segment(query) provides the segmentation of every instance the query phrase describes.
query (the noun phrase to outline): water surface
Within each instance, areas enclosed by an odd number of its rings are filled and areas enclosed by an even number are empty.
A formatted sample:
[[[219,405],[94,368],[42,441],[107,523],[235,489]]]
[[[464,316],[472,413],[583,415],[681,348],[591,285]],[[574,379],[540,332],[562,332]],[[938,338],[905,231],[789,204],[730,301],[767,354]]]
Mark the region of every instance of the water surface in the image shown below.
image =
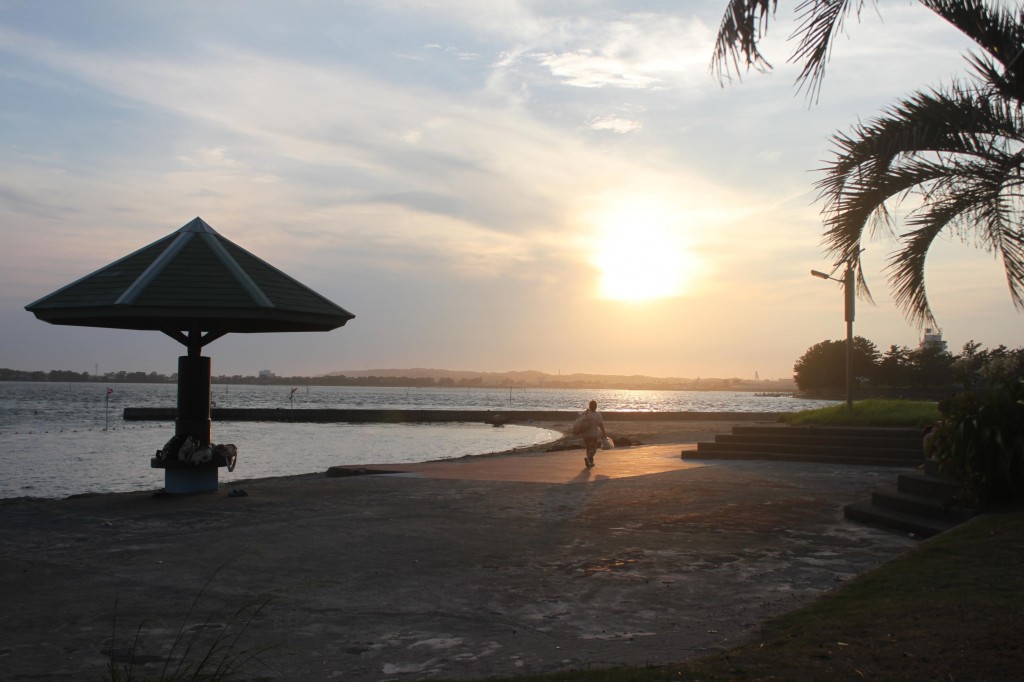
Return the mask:
[[[177,388],[172,384],[125,384],[0,382],[0,498],[20,496],[58,497],[87,492],[115,492],[161,489],[164,472],[150,467],[150,458],[173,434],[173,423],[123,421],[124,407],[174,407]],[[246,478],[321,472],[334,465],[426,461],[494,452],[549,442],[560,437],[555,431],[520,424],[496,428],[483,424],[321,424],[250,422],[214,422],[212,429],[213,443],[234,443],[239,449],[239,464],[233,473],[221,468],[220,479],[224,485]],[[791,412],[834,403],[785,397],[773,398],[738,392],[517,389],[308,387],[214,385],[212,395],[216,406],[238,408],[435,409],[442,410],[582,410],[592,397],[606,411]]]

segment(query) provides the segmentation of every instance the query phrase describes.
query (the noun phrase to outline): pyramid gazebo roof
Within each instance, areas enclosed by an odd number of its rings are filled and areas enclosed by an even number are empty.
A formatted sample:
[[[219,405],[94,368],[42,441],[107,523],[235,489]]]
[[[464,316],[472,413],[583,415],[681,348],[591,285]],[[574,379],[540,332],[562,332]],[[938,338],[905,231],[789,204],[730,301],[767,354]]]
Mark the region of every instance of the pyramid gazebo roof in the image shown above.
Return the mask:
[[[203,344],[228,333],[328,331],[342,326],[355,316],[219,234],[198,216],[176,231],[26,306],[38,319],[54,324],[144,330],[159,330],[190,346],[199,334],[204,334]]]

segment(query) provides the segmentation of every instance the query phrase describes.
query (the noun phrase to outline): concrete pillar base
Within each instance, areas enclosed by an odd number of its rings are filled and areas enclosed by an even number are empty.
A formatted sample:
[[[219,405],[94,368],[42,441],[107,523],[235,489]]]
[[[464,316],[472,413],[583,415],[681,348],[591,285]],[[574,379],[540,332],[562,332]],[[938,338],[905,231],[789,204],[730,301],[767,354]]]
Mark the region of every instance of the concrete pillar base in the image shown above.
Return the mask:
[[[165,468],[165,492],[171,494],[210,492],[215,492],[219,489],[218,474],[218,468],[214,466],[197,467]]]

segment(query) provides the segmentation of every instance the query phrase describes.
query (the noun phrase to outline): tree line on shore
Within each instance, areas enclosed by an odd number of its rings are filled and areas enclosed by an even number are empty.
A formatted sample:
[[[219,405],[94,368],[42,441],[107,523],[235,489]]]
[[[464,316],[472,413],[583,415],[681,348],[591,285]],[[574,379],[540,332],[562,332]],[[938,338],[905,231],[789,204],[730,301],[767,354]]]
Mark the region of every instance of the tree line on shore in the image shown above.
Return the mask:
[[[956,392],[964,385],[966,378],[978,372],[981,368],[1001,365],[1024,366],[1024,347],[1013,349],[1000,345],[993,349],[983,349],[981,344],[972,340],[965,343],[959,354],[953,355],[940,344],[924,344],[915,350],[905,346],[892,345],[884,352],[880,352],[874,343],[857,335],[853,340],[851,359],[851,378],[861,395],[868,394],[904,393],[919,397],[943,397]],[[812,394],[832,391],[846,387],[846,340],[829,340],[813,345],[794,364],[794,378],[799,389]]]
[[[213,384],[259,385],[460,388],[528,388],[591,389],[787,391],[793,388],[810,395],[820,395],[844,389],[846,380],[846,340],[826,340],[813,345],[795,362],[793,380],[746,380],[735,378],[662,379],[640,376],[569,375],[561,376],[538,374],[525,379],[495,373],[469,376],[404,376],[396,374],[347,376],[343,374],[315,376],[266,376],[222,375],[211,378]],[[1024,364],[1024,347],[1013,349],[1000,345],[993,349],[983,349],[981,344],[972,340],[965,343],[959,354],[953,355],[941,344],[925,344],[915,349],[893,344],[883,353],[868,339],[856,335],[853,340],[851,376],[858,391],[876,394],[901,393],[916,397],[942,396],[954,393],[963,382],[963,376],[984,366],[1005,360]],[[30,371],[0,368],[0,381],[140,383],[177,383],[177,374],[166,375],[155,372],[110,372],[100,375],[66,370]]]

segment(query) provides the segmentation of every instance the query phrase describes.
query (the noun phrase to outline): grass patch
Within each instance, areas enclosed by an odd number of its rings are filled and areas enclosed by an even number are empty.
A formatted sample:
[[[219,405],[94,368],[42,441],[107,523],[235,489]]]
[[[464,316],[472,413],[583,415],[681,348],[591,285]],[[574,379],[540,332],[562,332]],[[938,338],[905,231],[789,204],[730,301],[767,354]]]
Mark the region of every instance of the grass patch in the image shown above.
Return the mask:
[[[669,668],[672,679],[748,680],[875,679],[997,680],[1014,678],[1024,666],[1024,575],[1019,568],[1024,557],[1024,513],[1019,511],[982,517],[922,544],[909,554],[858,578],[833,595],[770,622],[756,642],[687,667]]]
[[[795,426],[893,426],[922,427],[934,423],[940,419],[937,402],[928,401],[868,399],[854,402],[852,411],[844,404],[783,415],[780,421]]]
[[[861,576],[809,606],[769,621],[752,642],[721,654],[681,664],[659,667],[577,671],[541,676],[510,678],[518,682],[587,682],[750,681],[786,680],[796,682],[827,680],[1016,680],[1024,668],[1024,580],[1024,510],[982,516],[920,545],[902,557]]]
[[[110,644],[105,653],[109,658],[104,682],[228,682],[241,679],[252,679],[241,674],[247,663],[259,660],[259,655],[265,651],[240,647],[240,639],[269,602],[269,598],[246,604],[223,622],[210,616],[197,624],[192,622],[200,600],[216,576],[232,560],[228,559],[216,569],[197,594],[164,656],[140,654],[141,638],[145,623],[137,625],[133,641],[123,643],[118,637],[117,606],[115,601]]]

